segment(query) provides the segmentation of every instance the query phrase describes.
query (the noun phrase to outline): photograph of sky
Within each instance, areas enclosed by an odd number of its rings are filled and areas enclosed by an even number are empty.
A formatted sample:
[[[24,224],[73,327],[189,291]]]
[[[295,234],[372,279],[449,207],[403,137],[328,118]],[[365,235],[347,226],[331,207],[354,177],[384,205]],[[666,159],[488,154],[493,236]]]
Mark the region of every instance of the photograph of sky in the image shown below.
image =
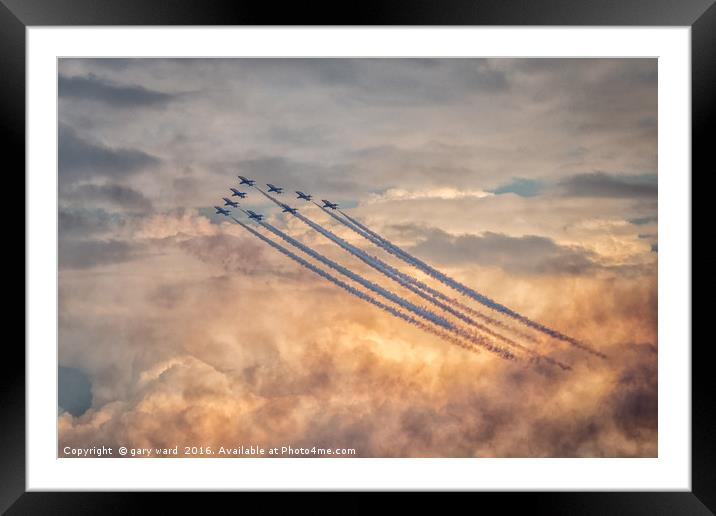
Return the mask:
[[[58,60],[59,288],[58,457],[70,457],[92,447],[143,449],[158,457],[159,450],[209,447],[213,456],[247,456],[245,448],[355,449],[354,457],[657,457],[657,59],[75,59]],[[471,295],[471,291],[513,311],[514,316]],[[307,262],[302,265],[278,249],[276,243]],[[263,221],[249,220],[248,210],[263,215]],[[312,195],[311,201],[297,198],[296,190]],[[284,190],[269,194],[267,182]],[[322,209],[323,198],[339,205]],[[256,182],[241,185],[239,174]]]

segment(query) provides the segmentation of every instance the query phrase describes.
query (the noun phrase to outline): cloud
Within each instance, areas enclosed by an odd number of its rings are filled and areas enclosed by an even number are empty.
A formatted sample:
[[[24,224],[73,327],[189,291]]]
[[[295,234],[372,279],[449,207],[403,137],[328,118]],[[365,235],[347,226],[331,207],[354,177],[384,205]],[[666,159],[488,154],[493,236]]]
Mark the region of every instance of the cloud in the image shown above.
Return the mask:
[[[546,237],[531,235],[516,237],[490,232],[486,232],[481,235],[464,234],[455,236],[436,228],[423,228],[396,226],[394,229],[403,233],[410,232],[417,235],[419,242],[413,246],[413,251],[419,256],[423,256],[442,264],[449,265],[473,263],[483,266],[495,266],[509,272],[525,274],[560,274],[577,275],[589,273],[599,268],[596,255],[588,250],[574,246],[563,246]]]
[[[178,209],[171,213],[155,214],[150,217],[144,218],[134,232],[134,236],[138,241],[151,240],[160,240],[172,238],[178,241],[193,237],[214,236],[220,233],[219,225],[214,224],[206,217],[201,216],[192,210]]]
[[[610,174],[603,172],[593,172],[591,173],[580,174],[561,180],[559,184],[563,191],[564,195],[579,197],[639,198],[657,198],[658,188],[656,175],[651,174],[632,176]]]
[[[58,78],[58,92],[60,97],[101,102],[110,106],[120,108],[143,107],[149,106],[156,107],[162,107],[176,98],[176,95],[152,90],[138,85],[121,85],[90,74],[85,77],[79,76],[70,77],[60,74]]]
[[[191,329],[193,317],[176,320],[174,343],[193,352],[178,351],[173,358],[149,360],[146,355],[134,359],[137,380],[130,391],[115,400],[96,405],[81,418],[62,416],[60,426],[61,443],[69,446],[100,437],[107,443],[153,446],[172,445],[199,438],[209,447],[231,442],[252,443],[263,446],[354,447],[360,457],[623,457],[656,455],[655,383],[655,355],[648,346],[622,343],[623,359],[606,367],[583,363],[571,375],[502,364],[498,367],[457,353],[436,353],[426,356],[420,346],[404,356],[391,356],[382,350],[410,345],[385,327],[380,332],[389,339],[376,342],[353,335],[327,334],[294,327],[300,319],[291,319],[287,328],[276,326],[275,340],[261,343],[252,327],[262,322],[260,316],[247,325],[251,301],[238,303],[234,294],[213,303],[209,297],[195,298],[191,305],[172,306],[178,317],[202,306],[203,326],[215,330],[219,301],[235,319],[222,328],[228,339],[221,343],[202,332]],[[347,315],[365,312],[358,303],[349,302]],[[266,291],[275,307],[285,307],[270,291]],[[342,321],[341,307],[330,312]],[[604,335],[614,331],[605,326]],[[618,303],[609,313],[622,308]]]
[[[264,257],[264,248],[258,243],[246,238],[223,234],[195,237],[181,242],[179,247],[202,261],[219,265],[228,273],[239,273],[250,274],[265,270],[266,266],[262,261]]]
[[[293,59],[252,60],[247,66],[246,74],[270,77],[273,86],[289,87],[293,85],[330,88],[337,94],[342,91],[347,92],[340,98],[347,103],[400,106],[416,106],[432,103],[454,103],[476,94],[507,92],[510,86],[505,72],[488,60],[452,59],[442,60],[438,59],[417,61],[413,59],[368,59],[352,60],[327,58],[300,61]],[[453,80],[445,82],[444,77],[449,75]]]
[[[650,359],[640,360],[624,370],[618,380],[617,387],[606,404],[612,408],[617,424],[623,432],[634,438],[638,438],[642,432],[648,432],[657,427],[658,410],[657,367],[656,353],[652,353]],[[637,348],[630,346],[630,352]]]
[[[74,240],[64,239],[59,242],[58,253],[59,269],[86,269],[106,265],[119,264],[136,258],[140,249],[136,244],[115,240]]]
[[[108,231],[114,224],[119,222],[118,217],[113,215],[102,209],[97,209],[75,208],[70,209],[61,207],[58,212],[58,228],[61,239],[82,236],[89,236]]]
[[[531,368],[494,361],[487,355],[469,356],[339,291],[309,274],[296,274],[287,282],[276,267],[282,257],[250,238],[219,233],[180,240],[179,248],[211,267],[189,267],[187,257],[165,255],[163,263],[126,265],[122,288],[116,288],[116,277],[77,276],[62,293],[62,363],[91,372],[95,395],[93,405],[83,416],[60,415],[60,441],[64,447],[90,441],[135,446],[172,446],[199,439],[210,447],[232,442],[296,446],[355,447],[361,457],[430,456],[459,457],[656,456],[656,426],[651,414],[656,355],[652,345],[624,344],[624,337],[656,343],[655,282],[627,278],[615,283],[587,277],[551,278],[526,285],[536,291],[522,299],[528,314],[536,313],[548,324],[588,339],[615,359],[603,364],[549,341],[543,347],[576,367],[568,374],[541,367]],[[504,284],[500,299],[521,289],[514,277]],[[499,286],[494,272],[485,270],[479,282]],[[233,226],[221,225],[215,229],[226,232]]]
[[[275,142],[281,142],[285,144],[304,145],[327,145],[330,141],[330,129],[324,126],[319,127],[315,126],[303,126],[295,128],[284,126],[273,126],[268,128],[264,134],[268,140]]]
[[[372,194],[367,201],[369,204],[383,202],[412,200],[425,199],[440,199],[445,200],[469,198],[474,198],[478,199],[492,194],[481,190],[463,190],[447,187],[432,188],[419,190],[409,190],[401,188],[391,188],[380,194]]]
[[[59,416],[59,443],[137,446],[244,443],[357,448],[359,456],[529,457],[560,456],[656,457],[658,424],[652,415],[656,393],[657,297],[656,256],[638,233],[657,233],[655,217],[637,227],[634,221],[656,213],[656,195],[603,186],[599,197],[567,196],[569,188],[586,189],[575,177],[602,171],[619,183],[657,168],[657,60],[403,59],[61,59],[60,121],[59,362],[91,378],[91,406],[79,416],[66,411]],[[350,213],[401,245],[496,300],[609,354],[609,362],[598,361],[546,338],[539,349],[575,368],[567,374],[543,364],[527,367],[464,352],[332,286],[212,212],[239,174],[283,186],[292,205],[295,189],[354,206]],[[278,227],[379,284],[384,277],[249,191],[241,205],[262,212]],[[305,214],[394,266],[403,266],[309,204],[298,204]],[[411,293],[394,283],[389,287],[409,297]],[[383,194],[391,202],[369,203]]]
[[[109,205],[129,211],[149,212],[152,208],[152,204],[150,200],[140,192],[132,188],[116,184],[83,184],[76,187],[68,196],[83,203],[95,203]]]
[[[145,168],[158,165],[160,160],[156,157],[139,150],[124,148],[114,148],[98,143],[92,143],[79,137],[73,128],[65,124],[60,124],[59,131],[58,163],[61,185],[66,185],[84,179],[101,176],[121,178],[138,172]]]

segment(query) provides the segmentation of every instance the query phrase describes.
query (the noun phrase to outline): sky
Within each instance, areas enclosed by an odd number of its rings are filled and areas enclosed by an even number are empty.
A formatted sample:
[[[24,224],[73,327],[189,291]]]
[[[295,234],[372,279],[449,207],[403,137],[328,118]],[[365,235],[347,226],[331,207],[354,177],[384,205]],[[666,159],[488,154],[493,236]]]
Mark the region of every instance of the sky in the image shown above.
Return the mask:
[[[653,59],[60,59],[58,67],[59,121],[59,449],[95,445],[138,447],[284,445],[355,448],[359,457],[657,457],[657,61]],[[538,337],[535,349],[573,367],[567,372],[543,363],[512,363],[488,352],[470,353],[364,302],[299,266],[212,209],[238,185],[237,174],[285,187],[281,200],[358,247],[454,296],[460,296],[361,238],[293,194],[296,189],[339,203],[347,213],[406,250],[472,288],[607,355],[603,360],[552,338]],[[370,280],[385,285],[384,277],[251,190],[241,205],[264,214],[271,224]],[[412,295],[394,284],[390,288],[413,301]]]

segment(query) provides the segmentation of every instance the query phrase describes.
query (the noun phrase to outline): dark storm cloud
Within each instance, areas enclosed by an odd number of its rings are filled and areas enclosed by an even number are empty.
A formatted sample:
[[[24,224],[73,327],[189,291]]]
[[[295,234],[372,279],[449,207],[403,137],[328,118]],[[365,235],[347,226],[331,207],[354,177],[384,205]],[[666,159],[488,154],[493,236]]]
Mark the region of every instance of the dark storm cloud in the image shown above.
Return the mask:
[[[76,99],[98,101],[114,107],[125,108],[131,107],[162,106],[175,99],[176,95],[152,90],[136,85],[122,85],[111,82],[91,74],[85,77],[80,76],[68,77],[60,74],[58,78],[58,93],[61,98],[72,98]]]
[[[74,189],[69,197],[83,203],[90,201],[104,203],[130,211],[149,212],[152,208],[152,202],[140,192],[129,187],[115,184],[96,185],[94,184],[83,184]]]
[[[156,157],[139,150],[123,148],[114,148],[98,143],[93,143],[79,137],[73,128],[65,124],[60,124],[59,129],[58,152],[58,163],[61,185],[97,176],[116,177],[133,174],[145,168],[158,165],[161,161]]]
[[[507,235],[489,232],[479,235],[463,235],[455,236],[436,228],[420,228],[412,226],[392,226],[402,233],[412,234],[420,240],[413,248],[415,253],[444,264],[459,264],[474,263],[485,266],[496,266],[510,272],[529,274],[586,274],[598,268],[594,253],[584,249],[559,245],[549,238],[531,235],[519,237],[512,237]]]
[[[657,177],[653,174],[648,174],[633,176],[610,174],[603,172],[594,172],[575,175],[558,182],[565,195],[579,197],[631,198],[656,198],[658,192]]]
[[[139,246],[116,240],[78,240],[60,239],[58,246],[59,269],[88,269],[98,266],[122,263],[137,258],[139,253]]]

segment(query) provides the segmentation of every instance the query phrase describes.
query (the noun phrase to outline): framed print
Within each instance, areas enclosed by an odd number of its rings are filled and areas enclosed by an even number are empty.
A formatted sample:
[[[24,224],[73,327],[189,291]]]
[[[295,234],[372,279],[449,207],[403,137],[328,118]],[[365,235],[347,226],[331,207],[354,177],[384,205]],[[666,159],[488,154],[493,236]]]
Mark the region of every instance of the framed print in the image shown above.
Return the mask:
[[[313,18],[305,11],[267,14],[247,5],[177,3],[174,7],[106,3],[106,10],[76,2],[7,2],[2,8],[4,67],[3,117],[9,146],[25,176],[26,340],[4,378],[3,507],[11,513],[103,511],[112,504],[130,509],[142,499],[107,491],[473,491],[501,506],[550,513],[709,514],[714,505],[708,361],[691,341],[691,168],[707,166],[706,129],[713,123],[714,33],[716,10],[709,2],[609,7],[589,2],[482,5],[458,2],[438,10],[423,4],[364,11],[351,21],[325,11]],[[356,511],[360,502],[352,495],[342,503]]]

